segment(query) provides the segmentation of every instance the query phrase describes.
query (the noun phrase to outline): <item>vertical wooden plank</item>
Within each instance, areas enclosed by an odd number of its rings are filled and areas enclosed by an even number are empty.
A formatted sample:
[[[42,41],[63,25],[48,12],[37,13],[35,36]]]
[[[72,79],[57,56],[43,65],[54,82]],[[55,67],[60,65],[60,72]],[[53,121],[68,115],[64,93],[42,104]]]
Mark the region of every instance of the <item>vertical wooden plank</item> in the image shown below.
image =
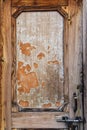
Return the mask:
[[[69,30],[68,20],[66,19],[65,18],[64,25],[64,99],[67,103],[69,100],[69,45],[67,44],[69,44],[68,40]]]
[[[86,121],[87,119],[87,108],[86,110],[87,106],[87,0],[83,0],[83,61],[84,75],[84,114]],[[85,124],[85,130],[87,129],[87,121]]]
[[[3,52],[2,39],[2,33],[1,29],[2,19],[1,15],[2,17],[1,13],[2,15],[2,1],[0,1],[0,130],[1,130],[2,126],[2,88],[1,84],[2,76],[2,60]]]
[[[16,102],[17,101],[16,98],[17,98],[16,95],[16,20],[13,16],[11,20],[12,25],[11,23],[11,28],[12,36],[11,34],[12,48],[12,70],[11,75],[12,81],[11,79],[12,87],[12,111],[17,111],[17,107]]]
[[[82,17],[82,7],[77,3],[74,1],[70,1],[69,6],[69,33],[68,37],[69,43],[69,89],[70,105],[70,115],[71,117],[76,116],[81,116],[82,118],[82,100],[81,93],[79,93],[78,89],[77,91],[77,86],[80,85],[81,87],[82,83],[82,74],[81,76],[82,72],[82,19],[81,21]],[[73,93],[76,93],[78,96],[78,109],[76,113],[74,113],[73,108]]]
[[[12,61],[11,56],[12,56],[11,49],[11,0],[6,0],[5,2],[4,0],[3,7],[4,5],[3,10],[3,18],[2,16],[3,21],[2,25],[3,35],[3,44],[4,42],[3,50],[4,48],[3,53],[4,60],[3,71],[3,79],[4,95],[4,103],[5,107],[4,105],[5,110],[4,108],[5,118],[5,122],[6,126],[5,126],[7,130],[11,130],[11,59]]]

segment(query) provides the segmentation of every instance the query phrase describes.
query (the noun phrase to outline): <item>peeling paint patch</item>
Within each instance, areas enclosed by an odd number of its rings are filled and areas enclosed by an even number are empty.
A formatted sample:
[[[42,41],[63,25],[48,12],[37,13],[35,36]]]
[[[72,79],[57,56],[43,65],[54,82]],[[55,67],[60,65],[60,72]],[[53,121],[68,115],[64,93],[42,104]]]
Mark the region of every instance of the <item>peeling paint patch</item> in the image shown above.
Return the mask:
[[[19,89],[18,90],[20,94],[24,92],[27,93],[31,92],[30,91],[30,88],[34,88],[35,86],[35,89],[38,85],[38,82],[37,77],[35,72],[30,72],[31,68],[29,64],[28,64],[25,66],[23,66],[24,63],[20,61],[18,63],[17,76],[18,81],[18,85],[22,87],[17,88]]]
[[[38,86],[38,80],[35,72],[31,72],[27,74],[24,72],[21,73],[20,71],[20,78],[19,82],[18,82],[21,87],[18,88],[19,93],[23,92],[28,93],[29,93],[31,88],[37,88]]]
[[[24,43],[20,42],[19,45],[20,45],[20,49],[22,53],[23,54],[27,56],[30,56],[31,55],[31,51],[34,49],[36,49],[36,47],[35,46],[31,46],[31,44],[29,43]]]
[[[38,64],[36,63],[32,64],[34,65],[34,68],[38,68]]]
[[[57,60],[53,61],[48,61],[48,64],[59,64],[59,61]]]
[[[44,108],[48,108],[52,106],[51,103],[47,103],[49,104],[43,104],[42,108],[43,107]]]
[[[20,106],[25,107],[29,107],[29,102],[28,101],[20,100],[19,102]]]
[[[61,102],[56,102],[56,104],[54,104],[58,107],[61,106]]]
[[[18,80],[21,80],[21,78],[25,77],[23,76],[27,74],[25,73],[29,73],[31,69],[30,65],[28,64],[25,66],[23,66],[24,63],[20,61],[19,60],[18,64],[17,77]],[[19,83],[19,82],[18,81],[18,83]]]
[[[45,57],[45,54],[41,52],[37,55],[38,60],[39,59],[40,60]]]
[[[19,61],[18,64],[18,68],[20,68],[24,63],[21,61]]]

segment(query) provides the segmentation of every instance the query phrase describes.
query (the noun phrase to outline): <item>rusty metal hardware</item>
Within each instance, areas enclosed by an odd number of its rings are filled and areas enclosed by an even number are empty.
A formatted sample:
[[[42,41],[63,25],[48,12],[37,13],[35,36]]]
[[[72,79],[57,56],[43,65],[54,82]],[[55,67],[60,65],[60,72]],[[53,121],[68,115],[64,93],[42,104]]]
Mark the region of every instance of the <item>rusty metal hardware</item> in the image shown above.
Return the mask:
[[[78,130],[78,124],[83,123],[83,119],[81,117],[77,117],[74,119],[70,119],[69,117],[65,116],[63,117],[61,118],[63,119],[56,119],[57,122],[63,122],[67,124],[65,125],[69,126],[67,127],[72,129],[70,130]]]
[[[77,117],[74,119],[70,119],[69,117],[65,116],[63,117],[61,118],[63,119],[58,119],[55,121],[59,122],[72,123],[82,123],[83,121],[84,120],[80,118],[82,117]]]
[[[78,98],[76,94],[77,93],[73,93],[74,103],[74,107],[73,107],[75,114],[77,110],[78,109],[77,102]]]

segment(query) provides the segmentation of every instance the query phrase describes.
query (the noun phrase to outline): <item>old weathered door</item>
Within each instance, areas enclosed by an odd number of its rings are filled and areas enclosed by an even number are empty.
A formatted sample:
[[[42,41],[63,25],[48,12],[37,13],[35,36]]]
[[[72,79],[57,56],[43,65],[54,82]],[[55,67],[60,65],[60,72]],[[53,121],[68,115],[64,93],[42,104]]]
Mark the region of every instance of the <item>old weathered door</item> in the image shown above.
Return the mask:
[[[60,1],[56,0],[54,2],[50,2],[45,0],[38,0],[34,1],[30,0],[23,1],[23,0],[17,1],[19,0],[12,0],[11,2],[9,1],[5,2],[4,7],[4,14],[8,13],[5,10],[8,4],[11,13],[8,18],[12,18],[8,22],[5,28],[11,27],[10,34],[10,39],[8,47],[10,43],[10,52],[12,49],[12,55],[10,58],[10,64],[9,73],[11,70],[11,81],[9,80],[11,86],[9,86],[9,90],[6,94],[11,95],[9,100],[9,96],[7,96],[7,101],[12,103],[6,107],[8,112],[6,116],[6,122],[8,130],[15,128],[54,128],[61,129],[68,128],[68,125],[64,124],[66,123],[57,121],[63,119],[61,118],[66,116],[73,119],[76,117],[74,115],[81,116],[82,111],[81,113],[78,109],[79,106],[81,109],[81,100],[79,100],[81,97],[79,93],[79,89],[76,89],[81,82],[81,78],[79,75],[81,71],[81,62],[82,62],[80,54],[82,50],[80,42],[79,46],[78,53],[76,59],[75,58],[76,64],[76,68],[79,62],[80,66],[77,71],[78,74],[76,75],[77,81],[72,83],[69,81],[72,76],[74,76],[73,73],[70,74],[69,67],[70,63],[69,60],[69,47],[71,48],[69,44],[69,26],[70,22],[69,19],[68,14],[64,8],[62,8],[62,5],[68,5],[67,1],[65,0]],[[8,121],[8,114],[12,115]],[[80,62],[76,61],[80,57]],[[75,85],[74,90],[71,86]],[[9,48],[6,49],[9,51]],[[73,68],[71,67],[72,71]],[[74,57],[74,55],[71,56]]]

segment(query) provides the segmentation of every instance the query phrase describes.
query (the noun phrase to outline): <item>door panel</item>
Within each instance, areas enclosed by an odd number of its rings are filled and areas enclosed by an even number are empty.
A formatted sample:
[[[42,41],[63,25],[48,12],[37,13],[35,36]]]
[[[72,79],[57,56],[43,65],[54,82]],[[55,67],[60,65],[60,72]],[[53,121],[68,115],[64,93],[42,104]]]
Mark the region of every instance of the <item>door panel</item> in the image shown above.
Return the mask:
[[[68,73],[66,69],[68,64],[67,60],[68,58],[68,51],[66,54],[66,48],[65,50],[66,43],[66,39],[64,40],[65,33],[66,33],[64,25],[67,26],[64,16],[55,9],[52,11],[51,9],[45,10],[43,8],[43,11],[39,10],[38,11],[34,10],[32,11],[26,10],[29,12],[21,12],[16,10],[16,14],[15,12],[12,19],[12,42],[14,46],[13,52],[14,52],[13,60],[16,61],[16,66],[14,66],[14,73],[12,79],[13,79],[12,90],[12,128],[45,128],[43,129],[50,128],[64,129],[68,127],[63,123],[57,122],[57,119],[61,118],[62,120],[62,116],[69,116],[69,105],[68,98],[69,100],[68,89],[68,80],[65,80],[65,75],[66,75],[68,79]]]
[[[17,74],[17,99],[18,105],[22,107],[37,108],[54,108],[58,107],[64,103],[64,90],[63,92],[64,86],[64,79],[63,50],[63,32],[64,28],[63,26],[64,20],[63,18],[58,12],[54,11],[49,11],[47,12],[29,12],[21,13],[18,17],[16,21],[16,31],[17,39],[16,43],[17,57],[16,56],[17,62],[17,68],[16,66]]]

